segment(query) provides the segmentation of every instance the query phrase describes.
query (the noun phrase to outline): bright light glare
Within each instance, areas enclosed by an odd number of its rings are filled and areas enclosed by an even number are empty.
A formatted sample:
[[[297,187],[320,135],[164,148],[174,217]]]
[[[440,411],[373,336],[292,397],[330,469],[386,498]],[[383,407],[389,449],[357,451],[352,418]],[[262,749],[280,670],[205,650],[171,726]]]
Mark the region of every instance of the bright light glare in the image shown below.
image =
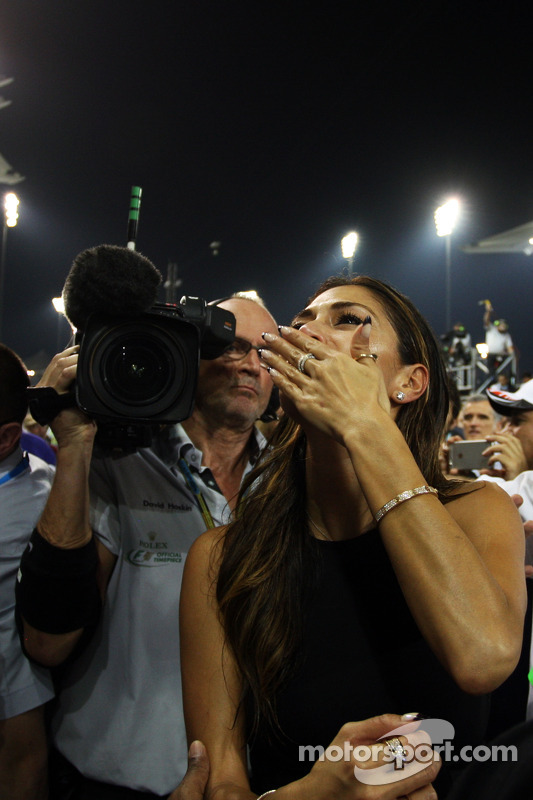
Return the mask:
[[[65,312],[63,297],[62,296],[60,297],[56,297],[52,298],[52,303],[56,312],[59,314],[64,314]]]
[[[459,201],[456,199],[451,199],[448,202],[436,209],[434,216],[437,234],[440,237],[449,235],[452,233],[457,221],[459,212]]]
[[[254,290],[246,290],[244,291],[240,291],[237,293],[238,297],[245,298],[252,300],[256,302],[258,301],[259,297],[258,293]]]
[[[476,345],[476,349],[481,357],[482,358],[487,358],[488,354],[488,347],[486,343],[479,343],[477,344]]]
[[[351,259],[354,255],[358,242],[359,238],[357,232],[351,232],[343,237],[341,241],[341,245],[343,258],[347,259]]]
[[[7,227],[14,227],[17,225],[18,217],[18,212],[19,198],[13,193],[7,193],[4,198],[5,223]]]

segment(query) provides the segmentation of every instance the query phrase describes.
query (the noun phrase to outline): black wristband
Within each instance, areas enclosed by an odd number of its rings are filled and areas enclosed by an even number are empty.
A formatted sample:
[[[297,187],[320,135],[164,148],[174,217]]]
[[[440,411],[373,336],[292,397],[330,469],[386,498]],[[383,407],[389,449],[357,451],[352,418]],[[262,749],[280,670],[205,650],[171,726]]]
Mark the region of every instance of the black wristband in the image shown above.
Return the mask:
[[[101,600],[96,580],[98,557],[94,536],[88,544],[79,548],[67,549],[51,545],[35,529],[22,557],[16,583],[16,600],[18,613],[35,629],[49,634],[61,634],[96,625],[101,609]]]

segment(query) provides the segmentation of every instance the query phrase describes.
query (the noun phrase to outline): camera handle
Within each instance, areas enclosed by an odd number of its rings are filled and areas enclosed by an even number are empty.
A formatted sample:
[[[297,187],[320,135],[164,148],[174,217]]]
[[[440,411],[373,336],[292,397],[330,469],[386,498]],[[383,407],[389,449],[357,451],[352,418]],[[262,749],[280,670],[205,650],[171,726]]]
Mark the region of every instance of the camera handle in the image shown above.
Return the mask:
[[[76,400],[74,391],[58,394],[53,387],[30,387],[26,390],[27,394],[29,409],[33,418],[41,425],[49,425],[52,421],[62,410],[76,406]]]

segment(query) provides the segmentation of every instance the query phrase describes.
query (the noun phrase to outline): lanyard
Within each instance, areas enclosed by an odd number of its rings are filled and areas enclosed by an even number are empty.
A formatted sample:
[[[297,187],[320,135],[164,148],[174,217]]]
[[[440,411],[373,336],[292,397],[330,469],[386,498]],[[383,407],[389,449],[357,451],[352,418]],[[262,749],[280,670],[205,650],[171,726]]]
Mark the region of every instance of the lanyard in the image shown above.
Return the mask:
[[[16,477],[29,467],[29,459],[27,454],[25,453],[22,458],[20,462],[9,472],[4,475],[0,480],[0,485],[7,483],[10,480]]]
[[[185,460],[182,457],[178,462],[179,468],[187,484],[193,493],[197,502],[200,511],[207,528],[214,528],[215,525],[208,507],[204,498]]]

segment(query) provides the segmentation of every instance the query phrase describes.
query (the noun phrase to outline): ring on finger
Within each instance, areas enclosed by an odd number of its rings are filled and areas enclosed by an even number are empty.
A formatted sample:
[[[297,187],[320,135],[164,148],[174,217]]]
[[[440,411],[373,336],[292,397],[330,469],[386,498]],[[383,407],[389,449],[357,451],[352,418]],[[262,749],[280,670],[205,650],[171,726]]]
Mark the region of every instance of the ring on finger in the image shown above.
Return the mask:
[[[302,373],[305,373],[305,365],[308,359],[316,359],[316,358],[313,354],[309,353],[306,354],[301,356],[298,361],[297,366],[298,370]]]
[[[391,755],[396,759],[406,760],[408,754],[405,748],[398,737],[394,737],[385,741]]]
[[[375,361],[377,361],[378,356],[376,354],[372,353],[362,353],[357,356],[355,360],[358,361],[361,359],[365,358],[369,358]]]

